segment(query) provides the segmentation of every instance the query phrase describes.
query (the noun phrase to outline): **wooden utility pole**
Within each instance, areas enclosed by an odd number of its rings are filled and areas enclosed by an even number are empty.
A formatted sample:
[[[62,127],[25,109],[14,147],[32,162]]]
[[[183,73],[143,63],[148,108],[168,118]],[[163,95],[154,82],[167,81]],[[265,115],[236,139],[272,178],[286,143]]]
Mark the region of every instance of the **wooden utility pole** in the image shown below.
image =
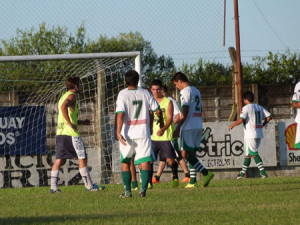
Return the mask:
[[[235,30],[236,48],[236,63],[238,76],[237,77],[238,95],[238,107],[240,112],[241,112],[243,104],[242,97],[242,74],[241,63],[240,44],[240,40],[239,23],[238,4],[238,0],[234,0],[234,7],[235,25]]]

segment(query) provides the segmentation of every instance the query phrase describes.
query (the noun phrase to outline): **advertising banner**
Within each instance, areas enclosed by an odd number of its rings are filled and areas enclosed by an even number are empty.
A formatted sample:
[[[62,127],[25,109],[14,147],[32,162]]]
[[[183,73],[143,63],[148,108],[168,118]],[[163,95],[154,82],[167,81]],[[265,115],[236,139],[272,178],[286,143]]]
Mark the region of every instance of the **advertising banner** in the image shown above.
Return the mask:
[[[46,124],[45,107],[41,106],[14,106],[10,107],[0,107],[0,155],[32,155],[43,154],[47,153],[46,134]]]
[[[291,166],[300,165],[300,149],[297,149],[295,145],[295,139],[296,135],[299,135],[296,131],[297,127],[297,124],[294,119],[289,119],[285,120],[282,120],[278,122],[278,133],[279,145],[280,161],[280,165],[283,166]]]
[[[208,168],[214,169],[233,168],[241,168],[243,164],[245,155],[244,150],[244,133],[242,125],[236,127],[230,131],[228,131],[228,126],[234,122],[208,122],[204,124],[204,128],[201,145],[201,150],[197,154],[198,159]],[[275,126],[272,120],[263,130],[264,136],[259,147],[258,151],[263,161],[264,166],[277,166],[276,157],[276,153]],[[250,167],[256,167],[254,160],[251,160]]]

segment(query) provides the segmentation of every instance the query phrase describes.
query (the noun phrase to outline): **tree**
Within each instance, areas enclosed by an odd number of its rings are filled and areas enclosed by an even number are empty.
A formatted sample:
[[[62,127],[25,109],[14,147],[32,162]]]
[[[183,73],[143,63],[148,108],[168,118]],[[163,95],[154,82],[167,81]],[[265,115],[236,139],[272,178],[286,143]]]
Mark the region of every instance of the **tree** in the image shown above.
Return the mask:
[[[187,74],[189,80],[191,84],[196,86],[203,85],[223,85],[230,84],[231,82],[231,69],[229,66],[225,66],[222,64],[214,62],[206,62],[205,64],[204,60],[200,59],[199,59],[197,63],[192,65],[184,64],[181,68],[182,72],[186,74]]]
[[[109,38],[104,35],[100,35],[98,39],[94,40],[87,40],[86,35],[86,30],[83,23],[80,25],[75,35],[69,32],[66,27],[47,27],[46,23],[42,23],[39,27],[37,31],[33,28],[23,31],[18,29],[15,37],[8,40],[1,40],[0,53],[2,55],[35,55],[56,54],[79,53],[106,52],[141,51],[142,73],[142,80],[145,86],[149,88],[152,78],[159,78],[166,82],[169,78],[169,74],[176,69],[174,69],[174,63],[172,57],[159,56],[155,53],[151,45],[151,42],[144,40],[143,36],[138,32],[121,33],[116,37]],[[10,68],[9,73],[5,73],[6,75],[15,80],[19,80],[24,76],[30,76],[37,77],[40,79],[45,79],[50,75],[45,73],[45,69],[41,68],[39,74],[31,74],[32,69],[29,61],[18,68]],[[23,82],[22,87],[11,86],[14,84],[7,85],[3,85],[3,87],[9,90],[14,89],[26,89]],[[32,85],[27,85],[27,88],[31,89]],[[57,70],[61,70],[61,68],[54,68]]]

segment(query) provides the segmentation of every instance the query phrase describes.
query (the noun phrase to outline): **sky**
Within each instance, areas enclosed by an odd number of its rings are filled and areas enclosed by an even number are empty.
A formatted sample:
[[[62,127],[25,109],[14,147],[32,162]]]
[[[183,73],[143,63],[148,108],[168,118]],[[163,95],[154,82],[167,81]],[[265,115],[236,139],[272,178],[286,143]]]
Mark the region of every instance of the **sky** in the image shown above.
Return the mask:
[[[226,43],[223,47],[224,0],[160,0],[36,0],[1,0],[0,15],[0,25],[2,29],[0,39],[5,40],[16,36],[16,29],[24,30],[33,27],[37,29],[40,23],[45,22],[50,27],[59,25],[67,27],[73,34],[83,21],[87,31],[87,37],[92,40],[97,39],[101,34],[110,37],[114,37],[123,32],[137,31],[141,33],[146,41],[150,41],[155,52],[159,55],[171,56],[178,67],[185,63],[196,63],[200,57],[208,61],[215,61],[227,64],[231,63],[227,48],[231,46],[236,47],[235,37],[233,0],[226,0]],[[254,56],[264,56],[270,51],[274,52],[285,53],[288,49],[292,52],[300,53],[300,43],[299,39],[300,33],[300,0],[239,0],[239,8],[241,52],[243,62],[250,62]]]

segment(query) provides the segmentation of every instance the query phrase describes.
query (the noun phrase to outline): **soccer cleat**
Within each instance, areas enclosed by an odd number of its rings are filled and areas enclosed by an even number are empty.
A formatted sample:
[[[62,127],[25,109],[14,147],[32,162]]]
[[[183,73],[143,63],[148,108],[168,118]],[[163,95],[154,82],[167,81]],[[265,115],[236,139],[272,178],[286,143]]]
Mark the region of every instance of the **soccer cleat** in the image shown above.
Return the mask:
[[[50,189],[50,193],[53,194],[61,193],[63,192],[59,189],[55,189],[57,190]]]
[[[144,191],[142,191],[139,193],[139,197],[144,198],[146,197],[146,192]]]
[[[198,183],[190,184],[189,182],[185,187],[185,189],[190,189],[198,187]]]
[[[161,182],[157,180],[156,177],[152,177],[152,183],[156,183],[157,184]]]
[[[214,175],[211,171],[208,171],[208,173],[205,177],[204,175],[203,187],[207,187],[208,186],[210,181],[213,179]]]
[[[137,186],[136,188],[131,188],[132,191],[138,191],[139,190]]]
[[[190,177],[184,177],[182,181],[180,182],[185,183],[189,183],[190,181]]]
[[[260,178],[264,179],[267,178],[267,175],[262,175],[261,173]]]
[[[131,192],[127,193],[126,192],[122,194],[119,196],[119,197],[123,199],[128,198],[132,198],[132,196]]]
[[[174,188],[175,188],[179,187],[179,183],[178,179],[173,179],[172,186]]]
[[[149,183],[148,184],[148,189],[153,189],[153,185]]]
[[[243,179],[244,177],[244,175],[240,173],[239,173],[236,178],[237,179]]]
[[[93,192],[97,192],[101,190],[104,190],[105,188],[105,186],[101,186],[99,187],[98,185],[94,184],[91,189],[86,189],[86,191]]]

